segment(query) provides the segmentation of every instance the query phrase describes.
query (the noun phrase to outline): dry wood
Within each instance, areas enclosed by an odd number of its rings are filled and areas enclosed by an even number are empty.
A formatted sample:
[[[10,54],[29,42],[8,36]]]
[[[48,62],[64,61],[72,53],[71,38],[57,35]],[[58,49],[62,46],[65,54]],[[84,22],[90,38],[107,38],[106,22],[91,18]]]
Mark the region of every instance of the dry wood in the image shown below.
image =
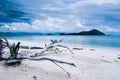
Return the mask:
[[[51,43],[49,45],[45,44],[45,48],[43,48],[43,50],[41,52],[32,54],[31,57],[40,56],[44,54],[46,53],[44,52],[51,51],[55,51],[55,53],[60,52],[62,52],[56,47],[60,47],[65,48],[73,54],[74,54],[70,48],[66,46],[62,45],[59,45],[57,44],[63,41],[63,39],[60,40],[59,41],[57,40],[51,40]]]
[[[6,55],[2,52],[2,48],[3,49],[6,47],[8,47],[8,48],[10,52],[10,56],[8,57],[4,56],[6,57],[1,57],[3,56],[0,57],[4,60],[6,60],[6,64],[12,65],[15,64],[21,63],[22,60],[26,59],[38,61],[46,60],[50,61],[56,65],[64,71],[65,71],[69,78],[70,76],[70,74],[62,67],[58,64],[56,63],[60,63],[65,64],[75,67],[76,67],[74,63],[67,62],[59,60],[49,58],[45,57],[38,57],[38,54],[42,54],[46,52],[47,51],[53,50],[54,51],[59,51],[59,49],[55,47],[60,47],[67,48],[73,55],[73,53],[68,47],[61,45],[56,45],[54,44],[59,43],[63,41],[63,39],[59,40],[60,41],[55,40],[51,40],[51,41],[50,45],[45,45],[45,46],[44,50],[39,53],[35,53],[35,56],[30,57],[32,56],[25,57],[27,56],[21,55],[19,52],[18,54],[19,48],[32,49],[44,49],[40,47],[32,47],[24,46],[20,46],[20,42],[16,43],[18,44],[16,46],[14,42],[13,45],[10,45],[7,39],[5,38],[4,37],[5,42],[2,42],[1,40],[0,44],[0,48],[1,56],[2,54]],[[7,46],[3,47],[3,44],[1,43],[5,43],[6,45]]]
[[[20,48],[25,49],[44,49],[41,47],[34,47],[24,46],[20,46]]]
[[[83,48],[74,48],[72,49],[79,50],[83,50]]]
[[[73,63],[62,61],[54,59],[44,57],[40,58],[36,58],[26,57],[21,57],[21,59],[26,59],[38,61],[43,60],[47,60],[53,62],[55,64],[64,71],[65,71],[69,78],[70,77],[71,79],[70,73],[69,75],[69,71],[68,73],[64,68],[57,64],[58,63],[66,64],[71,66],[75,67],[77,66]]]

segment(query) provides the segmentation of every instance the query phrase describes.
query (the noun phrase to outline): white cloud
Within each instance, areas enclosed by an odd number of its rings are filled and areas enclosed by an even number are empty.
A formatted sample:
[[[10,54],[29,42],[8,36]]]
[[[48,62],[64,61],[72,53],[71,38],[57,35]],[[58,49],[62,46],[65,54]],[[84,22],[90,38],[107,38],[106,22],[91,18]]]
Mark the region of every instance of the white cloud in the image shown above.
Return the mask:
[[[9,32],[10,30],[10,26],[9,26],[5,24],[4,26],[0,27],[0,32]]]
[[[120,28],[112,28],[114,27],[100,25],[97,29],[102,30],[100,31],[111,32],[120,32]]]
[[[66,21],[61,19],[53,18],[50,17],[46,20],[41,21],[39,20],[34,20],[31,24],[25,23],[13,23],[9,25],[5,25],[0,28],[0,31],[8,32],[12,31],[13,32],[19,31],[22,32],[20,31],[25,32],[77,32],[85,30],[96,29],[106,32],[120,32],[120,28],[118,29],[108,26],[101,25],[99,26],[85,26],[82,22],[78,21],[80,20],[76,21],[77,20],[70,22],[66,20]]]
[[[45,10],[56,11],[62,10],[64,8],[56,7],[55,7],[50,4],[49,4],[41,8],[41,9]]]
[[[120,1],[118,0],[86,0],[88,3],[93,4],[101,5],[106,4],[115,4],[115,5],[120,3]]]
[[[24,23],[12,23],[9,25],[5,25],[3,26],[5,30],[6,29],[9,28],[9,31],[15,31],[30,32],[78,32],[82,30],[86,30],[88,29],[84,24],[83,26],[84,21],[78,19],[71,15],[66,15],[68,16],[62,15],[62,16],[61,18],[53,17],[46,15],[46,19],[43,20],[37,19],[32,22],[30,23],[32,24]]]
[[[80,7],[91,5],[102,5],[100,6],[109,4],[112,5],[116,5],[120,4],[120,0],[75,0],[74,2],[72,1],[67,0],[69,1],[69,3],[65,3],[65,1],[61,0],[58,1],[54,1],[53,3],[50,3],[42,7],[41,8],[41,9],[55,11],[66,10],[71,9],[69,10],[74,9],[76,9]]]
[[[27,3],[27,1],[29,2],[29,0],[25,0],[27,4],[27,6],[24,2],[24,0],[23,1],[24,5],[25,4],[27,10],[28,7],[28,12],[31,12],[35,14],[35,19],[30,23],[32,24],[24,23],[12,23],[9,25],[5,25],[1,28],[0,29],[1,30],[5,29],[5,31],[15,31],[32,32],[78,32],[84,30],[89,30],[95,28],[99,29],[103,31],[120,31],[120,29],[113,28],[111,24],[109,16],[107,16],[109,18],[105,18],[103,17],[107,17],[103,15],[105,14],[109,14],[114,13],[115,17],[116,15],[119,20],[119,15],[118,13],[113,11],[113,12],[109,9],[117,9],[116,6],[120,4],[120,0],[51,0],[46,3],[39,5],[41,1],[39,0],[34,1],[37,2],[36,5],[31,7],[32,4],[34,3]],[[41,15],[43,18],[45,19],[41,19]],[[106,25],[106,21],[107,19],[107,23]],[[114,18],[113,14],[112,15]],[[32,2],[34,2],[33,0]],[[102,23],[102,27],[101,25]],[[111,15],[110,16],[111,18]],[[106,26],[103,26],[104,25]]]

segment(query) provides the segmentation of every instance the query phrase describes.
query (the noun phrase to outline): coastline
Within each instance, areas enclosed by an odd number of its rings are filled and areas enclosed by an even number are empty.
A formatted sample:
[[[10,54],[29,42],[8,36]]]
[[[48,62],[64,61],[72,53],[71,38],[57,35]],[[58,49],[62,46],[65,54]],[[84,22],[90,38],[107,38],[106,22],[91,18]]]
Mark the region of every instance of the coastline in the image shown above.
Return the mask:
[[[47,57],[51,58],[75,63],[77,67],[75,68],[67,65],[61,64],[70,74],[71,75],[71,79],[67,76],[65,72],[58,67],[52,63],[48,61],[36,61],[24,60],[20,66],[5,66],[3,62],[0,62],[1,65],[0,70],[0,80],[7,80],[5,79],[14,80],[35,80],[34,76],[35,78],[36,76],[36,80],[119,80],[120,68],[119,69],[120,63],[120,59],[118,59],[116,58],[120,56],[120,50],[118,49],[111,48],[97,47],[92,46],[80,45],[66,44],[62,43],[62,45],[68,46],[74,53],[75,54],[72,54],[67,50],[63,48],[59,48],[62,50],[62,53],[57,54],[53,53],[47,54],[42,57]],[[25,41],[20,41],[21,43],[21,45],[34,46],[44,47],[45,43],[40,43],[32,41],[31,42]],[[19,41],[17,40],[10,40],[9,39],[10,43],[17,42]],[[33,52],[41,51],[42,50],[38,50],[34,49],[36,50],[30,50]],[[25,51],[29,51],[27,50],[21,49],[20,52]],[[72,48],[80,48],[80,50],[74,49]]]
[[[88,47],[101,48],[102,49],[103,48],[108,49],[112,49],[119,50],[120,48],[120,47],[104,46],[96,45],[80,44],[69,43],[67,42],[68,43],[65,42],[60,43],[63,44],[70,46],[75,46],[82,47],[80,46],[84,47]],[[21,43],[27,42],[35,43],[39,43],[43,45],[44,44],[49,44],[50,41],[38,41],[30,40],[32,41],[28,40],[21,40],[15,39],[17,40],[13,39],[9,39],[9,41],[14,42],[23,42]],[[25,43],[25,44],[26,44],[27,43]]]

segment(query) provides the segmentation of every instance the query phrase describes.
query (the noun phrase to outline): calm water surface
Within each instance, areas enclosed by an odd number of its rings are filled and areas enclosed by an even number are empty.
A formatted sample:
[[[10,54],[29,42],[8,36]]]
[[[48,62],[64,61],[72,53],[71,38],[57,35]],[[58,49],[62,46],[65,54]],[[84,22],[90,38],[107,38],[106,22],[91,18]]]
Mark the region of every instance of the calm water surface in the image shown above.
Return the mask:
[[[63,43],[78,44],[86,45],[95,46],[100,46],[107,47],[120,48],[120,36],[48,36],[34,35],[31,36],[31,35],[27,36],[10,36],[6,38],[16,40],[32,41],[44,42],[48,42],[52,39],[59,39],[57,40],[64,38],[64,39]]]

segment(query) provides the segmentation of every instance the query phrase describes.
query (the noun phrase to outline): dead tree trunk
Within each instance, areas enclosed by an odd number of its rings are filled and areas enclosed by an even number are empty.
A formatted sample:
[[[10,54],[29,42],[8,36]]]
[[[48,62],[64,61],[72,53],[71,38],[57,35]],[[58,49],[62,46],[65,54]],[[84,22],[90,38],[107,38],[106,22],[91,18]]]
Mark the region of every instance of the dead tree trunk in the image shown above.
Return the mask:
[[[10,56],[9,57],[5,57],[2,59],[6,60],[6,64],[12,65],[15,64],[20,64],[22,60],[26,59],[38,61],[46,60],[50,61],[56,65],[64,71],[65,71],[68,76],[70,77],[70,74],[62,67],[57,63],[59,63],[66,64],[71,66],[76,67],[74,63],[67,62],[59,60],[49,58],[45,57],[40,57],[36,56],[32,57],[31,56],[25,57],[27,56],[22,55],[18,52],[20,47],[20,42],[16,43],[18,44],[16,46],[15,43],[12,45],[11,46],[6,38],[3,39],[5,39],[6,47],[8,47],[8,48],[10,52]],[[51,42],[50,46],[47,47],[46,45],[46,49],[48,49],[44,51],[44,52],[54,47],[57,47],[53,45],[53,44],[61,42],[62,40],[59,41],[55,40],[51,40],[52,44]],[[58,47],[62,47],[67,48],[65,46],[57,45]],[[1,48],[0,46],[1,49],[0,50],[2,51],[3,48],[1,44]],[[1,56],[3,53],[1,52]],[[1,42],[0,45],[2,42],[1,40]]]
[[[21,61],[23,60],[19,59],[19,55],[18,51],[19,51],[20,42],[16,43],[18,44],[16,46],[14,42],[12,46],[11,47],[7,39],[5,38],[4,38],[6,42],[6,44],[10,52],[10,56],[7,60],[6,58],[6,64],[16,64],[21,63]]]
[[[3,51],[6,46],[3,40],[1,38],[0,41],[0,60],[4,60],[2,58],[2,54],[5,52]]]

